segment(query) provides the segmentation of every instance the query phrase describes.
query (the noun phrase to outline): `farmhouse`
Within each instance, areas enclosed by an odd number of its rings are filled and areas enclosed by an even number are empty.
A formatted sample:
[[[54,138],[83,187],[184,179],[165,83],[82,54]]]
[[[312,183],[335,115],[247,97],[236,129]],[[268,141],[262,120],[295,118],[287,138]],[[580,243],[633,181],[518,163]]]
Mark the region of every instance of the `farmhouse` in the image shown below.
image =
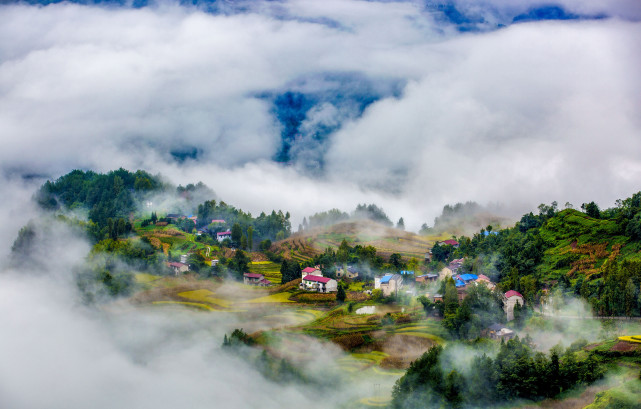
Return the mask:
[[[220,242],[224,241],[226,239],[231,239],[231,231],[229,230],[226,231],[217,233],[217,240]]]
[[[375,280],[375,289],[381,289],[384,296],[389,296],[392,294],[396,295],[403,285],[403,277],[399,274],[388,274],[380,278],[376,277]]]
[[[347,266],[347,268],[341,268],[337,269],[336,274],[337,277],[340,278],[344,277],[349,279],[353,279],[359,277],[359,273],[354,266]]]
[[[445,240],[438,243],[441,245],[450,245],[454,247],[455,248],[459,248],[459,242],[455,240],[451,239],[449,240]]]
[[[464,261],[464,258],[459,258],[461,259],[455,259],[450,262],[448,266],[450,270],[452,270],[453,273],[457,273],[462,266]]]
[[[524,305],[524,298],[521,294],[514,290],[510,290],[504,294],[503,302],[504,304],[504,310],[507,315],[507,320],[510,321],[514,319],[514,309],[516,304]]]
[[[482,274],[479,274],[477,280],[476,279],[477,284],[483,284],[487,286],[490,290],[492,290],[496,287],[494,283],[492,283],[490,279],[486,276]]]
[[[307,267],[302,270],[301,274],[301,278],[303,279],[307,276],[309,275],[322,277],[322,272],[318,266],[314,267]]]
[[[258,286],[267,286],[271,284],[270,280],[266,280],[262,274],[250,273],[245,273],[243,277],[244,284]]]
[[[323,293],[332,292],[337,292],[337,281],[328,277],[324,277],[315,275],[306,275],[302,280],[300,287],[305,290],[310,291],[315,291]]]
[[[478,276],[474,274],[462,274],[458,276],[458,278],[467,284],[471,282],[475,282],[478,278]]]
[[[432,273],[429,273],[427,274],[420,275],[416,277],[416,282],[419,283],[423,283],[427,282],[436,281],[440,275]]]
[[[189,268],[187,264],[179,262],[168,262],[167,265],[173,270],[175,275],[180,275],[178,274],[183,273],[189,270]]]

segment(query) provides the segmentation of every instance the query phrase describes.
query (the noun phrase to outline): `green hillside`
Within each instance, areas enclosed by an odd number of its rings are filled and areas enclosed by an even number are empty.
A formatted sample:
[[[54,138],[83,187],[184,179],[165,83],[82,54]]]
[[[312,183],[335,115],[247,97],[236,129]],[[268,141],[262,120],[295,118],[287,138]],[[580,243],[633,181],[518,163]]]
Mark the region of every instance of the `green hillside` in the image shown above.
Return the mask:
[[[565,209],[550,219],[539,229],[539,235],[548,248],[544,253],[540,269],[546,279],[551,280],[557,280],[564,275],[574,279],[579,275],[592,276],[601,272],[601,268],[606,259],[619,260],[630,257],[638,258],[639,243],[631,242],[630,238],[622,234],[620,225],[614,220],[604,220],[592,218],[581,212],[571,209]]]

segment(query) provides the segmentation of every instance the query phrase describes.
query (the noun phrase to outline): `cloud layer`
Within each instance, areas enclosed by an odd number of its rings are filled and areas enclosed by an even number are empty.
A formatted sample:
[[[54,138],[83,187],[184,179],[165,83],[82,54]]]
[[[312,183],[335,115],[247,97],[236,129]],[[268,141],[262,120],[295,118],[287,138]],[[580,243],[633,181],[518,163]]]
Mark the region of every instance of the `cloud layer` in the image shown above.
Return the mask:
[[[395,219],[403,215],[410,229],[431,221],[445,203],[470,200],[516,205],[519,212],[553,200],[581,203],[595,199],[604,207],[638,190],[641,83],[638,77],[640,27],[636,2],[558,2],[565,14],[613,18],[528,22],[496,30],[497,26],[542,4],[533,0],[518,9],[503,1],[449,3],[464,15],[478,14],[494,28],[463,34],[453,19],[443,20],[443,9],[423,2],[363,2],[335,0],[328,2],[303,1],[255,3],[218,14],[162,2],[146,8],[84,6],[64,3],[42,7],[18,5],[0,6],[0,88],[0,161],[4,174],[43,174],[55,177],[74,168],[113,169],[121,166],[161,172],[178,183],[205,181],[223,200],[254,212],[276,208],[291,210],[295,222],[315,211],[338,207],[349,211],[357,202],[376,201]],[[284,113],[282,100],[294,92],[293,111]]]

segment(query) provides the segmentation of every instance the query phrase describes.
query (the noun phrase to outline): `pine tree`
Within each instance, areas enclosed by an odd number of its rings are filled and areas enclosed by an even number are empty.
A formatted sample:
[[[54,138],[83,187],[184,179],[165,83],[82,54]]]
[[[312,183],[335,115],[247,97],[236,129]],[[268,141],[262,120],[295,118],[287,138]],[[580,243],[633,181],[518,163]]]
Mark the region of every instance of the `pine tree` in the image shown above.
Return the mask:
[[[338,287],[336,298],[336,299],[339,303],[343,303],[344,302],[346,298],[346,294],[342,284],[339,284]]]

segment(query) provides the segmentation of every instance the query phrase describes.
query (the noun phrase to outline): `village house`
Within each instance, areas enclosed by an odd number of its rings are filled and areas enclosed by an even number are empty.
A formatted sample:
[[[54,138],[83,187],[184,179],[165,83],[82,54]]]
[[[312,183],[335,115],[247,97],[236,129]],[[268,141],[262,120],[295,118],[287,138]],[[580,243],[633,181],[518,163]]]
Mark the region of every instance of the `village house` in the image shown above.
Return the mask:
[[[431,262],[433,257],[431,249],[429,249],[425,254],[425,255],[424,259],[425,263]]]
[[[336,270],[336,277],[341,278],[345,277],[343,278],[353,279],[358,277],[359,276],[359,272],[352,266],[347,266],[347,268],[343,268],[341,267]]]
[[[507,340],[512,339],[515,335],[514,331],[506,327],[501,324],[494,324],[481,332],[482,337],[483,336],[491,338],[489,339],[502,340],[502,339]]]
[[[307,276],[309,275],[314,276],[318,276],[322,277],[322,272],[318,266],[314,267],[307,267],[302,270],[301,274],[301,278],[303,279]]]
[[[448,266],[450,270],[454,273],[458,273],[462,266],[464,261],[464,258],[459,258],[461,259],[455,259],[450,262]]]
[[[486,276],[482,274],[479,274],[477,280],[476,279],[477,284],[482,284],[486,285],[488,289],[492,290],[496,287],[494,283],[492,283],[490,279]]]
[[[521,294],[514,290],[510,290],[504,294],[503,302],[504,304],[504,310],[507,315],[507,320],[510,321],[514,319],[514,309],[517,302],[520,306],[524,306],[524,298]]]
[[[478,278],[478,276],[474,274],[461,274],[458,276],[458,280],[459,279],[465,283],[466,285],[472,282],[475,282]]]
[[[225,240],[226,239],[231,239],[231,231],[229,230],[226,231],[217,233],[217,241],[221,242]]]
[[[189,266],[187,264],[179,262],[168,262],[167,264],[173,271],[175,275],[179,275],[180,274],[188,271],[189,270]]]
[[[375,289],[380,289],[383,293],[384,296],[397,295],[398,291],[402,289],[403,283],[403,277],[399,274],[388,274],[382,277],[375,277]]]
[[[270,280],[266,280],[262,274],[252,273],[245,273],[243,276],[243,280],[244,284],[256,286],[267,286],[271,284]]]
[[[212,219],[211,222],[213,224],[224,224],[225,222],[225,220],[221,219]]]
[[[438,244],[442,246],[445,245],[450,245],[455,248],[459,248],[459,242],[455,240],[451,239],[450,240],[446,240],[438,242],[440,243]]]
[[[438,274],[430,273],[426,274],[420,275],[416,277],[416,282],[419,283],[432,282],[437,280],[439,276]]]
[[[337,292],[338,286],[337,281],[328,277],[324,277],[315,275],[306,275],[302,280],[299,288],[309,291],[314,291],[322,293]]]

